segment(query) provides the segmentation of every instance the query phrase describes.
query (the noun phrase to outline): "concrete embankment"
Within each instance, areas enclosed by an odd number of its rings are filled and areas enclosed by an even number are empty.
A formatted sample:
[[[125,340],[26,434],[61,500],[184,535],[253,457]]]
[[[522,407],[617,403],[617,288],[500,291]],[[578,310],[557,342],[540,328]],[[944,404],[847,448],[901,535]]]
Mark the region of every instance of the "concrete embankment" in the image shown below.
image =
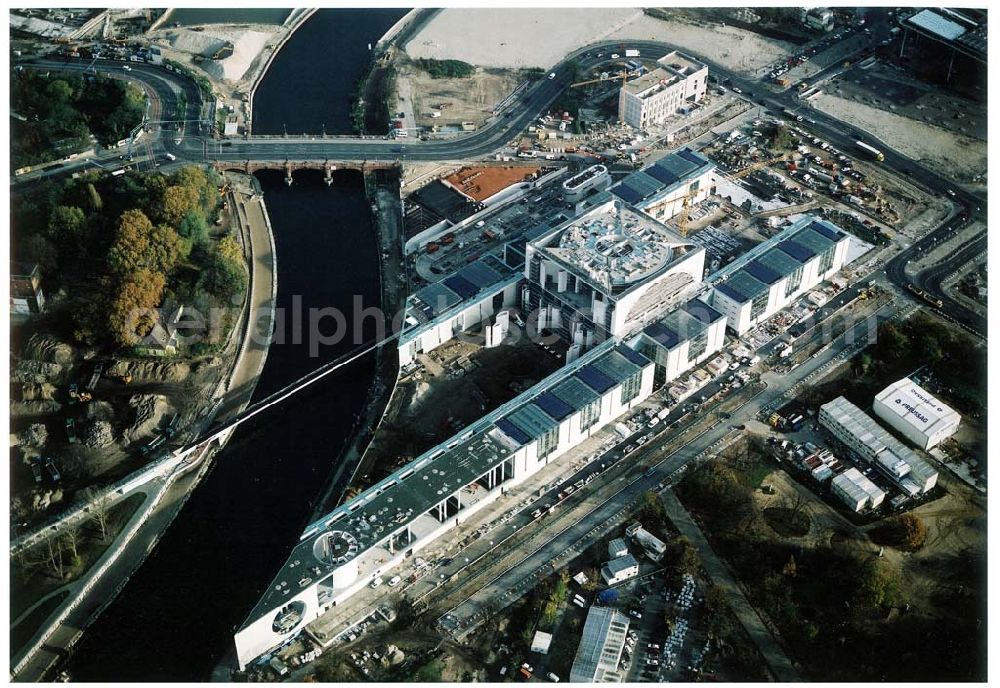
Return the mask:
[[[146,558],[210,467],[212,454],[226,444],[223,438],[216,447],[206,448],[185,462],[178,452],[111,486],[117,501],[139,491],[146,493],[147,500],[92,569],[77,582],[72,594],[47,619],[15,660],[11,674],[16,680],[39,681],[64,652],[78,642],[82,632],[114,598]],[[217,417],[239,412],[249,403],[266,360],[272,329],[277,283],[277,274],[273,232],[255,179],[244,175],[230,177],[236,183],[230,197],[250,268],[250,280],[239,330],[235,332],[226,348],[235,355],[229,374],[221,380],[195,435],[202,431]],[[68,515],[57,523],[71,527],[74,521],[89,518],[80,504],[80,513]],[[45,529],[50,536],[59,535],[61,526],[55,525]]]
[[[285,33],[273,46],[268,57],[262,64],[256,73],[244,77],[251,82],[245,114],[245,131],[252,134],[253,110],[253,104],[256,90],[275,57],[283,46],[295,32],[301,26],[316,12],[316,8],[296,9],[288,17],[283,25]]]

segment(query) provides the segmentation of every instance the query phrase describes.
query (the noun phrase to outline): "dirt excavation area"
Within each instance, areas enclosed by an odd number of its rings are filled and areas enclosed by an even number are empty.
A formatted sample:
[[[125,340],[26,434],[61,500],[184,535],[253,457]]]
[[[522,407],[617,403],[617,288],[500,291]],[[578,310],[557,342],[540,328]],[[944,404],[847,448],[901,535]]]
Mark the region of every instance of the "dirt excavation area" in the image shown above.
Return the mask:
[[[735,27],[695,19],[680,13],[663,13],[664,19],[646,15],[639,8],[615,8],[506,9],[450,8],[443,10],[403,47],[413,58],[458,59],[478,66],[513,68],[539,67],[545,69],[559,62],[569,53],[587,44],[603,40],[661,40],[740,73],[751,75],[790,53],[788,44]]]
[[[204,400],[212,394],[224,372],[223,359],[213,355],[194,360],[176,360],[98,357],[95,351],[74,347],[51,334],[31,333],[21,345],[19,328],[15,328],[11,369],[11,424],[12,512],[18,519],[31,520],[59,507],[60,503],[73,500],[74,493],[90,485],[111,483],[156,458],[186,437],[186,429],[195,421]]]
[[[940,127],[913,119],[857,101],[825,93],[813,101],[813,105],[820,110],[857,127],[875,132],[890,146],[907,156],[919,161],[943,175],[977,190],[985,190],[985,181],[987,169],[987,146],[984,141],[968,136],[951,132]]]

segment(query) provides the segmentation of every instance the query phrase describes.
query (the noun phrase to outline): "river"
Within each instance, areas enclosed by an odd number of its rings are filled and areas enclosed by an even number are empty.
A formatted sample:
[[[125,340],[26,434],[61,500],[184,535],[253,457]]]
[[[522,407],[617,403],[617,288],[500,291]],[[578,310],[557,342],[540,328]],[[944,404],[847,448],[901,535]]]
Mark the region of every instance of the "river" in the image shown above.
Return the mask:
[[[231,647],[232,635],[290,552],[349,437],[372,384],[374,357],[369,355],[238,429],[156,548],[109,607],[88,630],[66,664],[73,681],[204,681]],[[332,306],[344,311],[350,324],[356,295],[365,307],[380,304],[377,243],[359,176],[338,172],[330,189],[323,184],[320,172],[296,172],[294,185],[286,188],[280,171],[259,174],[275,238],[278,269],[278,307],[286,309],[284,343],[273,343],[254,398],[260,398],[355,346],[351,336],[337,346],[321,347],[317,357],[309,355],[308,309]],[[321,10],[296,32],[275,58],[255,99],[255,132],[280,133],[281,122],[290,122],[301,131],[326,123],[328,133],[349,131],[349,103],[346,98],[367,63],[367,50],[357,50],[359,42],[376,41],[404,11]],[[300,343],[293,342],[290,310],[300,298],[305,332]]]

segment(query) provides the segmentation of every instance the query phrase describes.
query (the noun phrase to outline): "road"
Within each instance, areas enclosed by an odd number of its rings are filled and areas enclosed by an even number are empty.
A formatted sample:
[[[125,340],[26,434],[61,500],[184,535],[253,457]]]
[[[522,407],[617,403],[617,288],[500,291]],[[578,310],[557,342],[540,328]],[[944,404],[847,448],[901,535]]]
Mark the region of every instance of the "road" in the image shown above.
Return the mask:
[[[187,108],[181,133],[154,129],[146,146],[158,160],[169,151],[184,162],[309,161],[462,161],[488,155],[505,146],[539,115],[543,113],[568,85],[571,61],[585,71],[610,62],[610,50],[619,46],[619,42],[604,41],[576,50],[553,68],[557,78],[540,80],[512,102],[498,119],[471,135],[445,141],[387,140],[381,138],[256,136],[239,139],[217,140],[209,138],[210,124],[200,121],[201,95],[196,85],[185,77],[153,65],[136,64],[129,73],[131,79],[142,81],[157,93],[163,113],[174,112],[180,93],[186,94]],[[792,89],[777,94],[761,81],[741,77],[708,60],[703,60],[713,73],[740,89],[744,98],[780,113],[786,108],[809,112],[809,122],[801,124],[843,151],[856,150],[855,142],[861,139],[884,151],[885,165],[935,194],[949,189],[956,211],[947,221],[893,258],[885,268],[890,280],[899,287],[926,282],[928,291],[945,302],[948,316],[979,335],[985,336],[985,324],[982,318],[945,294],[933,279],[911,278],[903,268],[913,257],[933,246],[946,232],[962,231],[973,220],[986,221],[987,205],[984,194],[971,193],[898,152],[873,135],[838,120],[801,102]],[[90,65],[74,60],[39,60],[25,66],[86,72]],[[675,47],[660,41],[629,41],[644,54],[664,54]],[[885,35],[888,29],[882,12],[872,12],[873,42]],[[949,273],[960,266],[954,257],[948,261]],[[67,172],[69,167],[41,173],[45,176]],[[101,64],[100,72],[114,71],[117,67]]]

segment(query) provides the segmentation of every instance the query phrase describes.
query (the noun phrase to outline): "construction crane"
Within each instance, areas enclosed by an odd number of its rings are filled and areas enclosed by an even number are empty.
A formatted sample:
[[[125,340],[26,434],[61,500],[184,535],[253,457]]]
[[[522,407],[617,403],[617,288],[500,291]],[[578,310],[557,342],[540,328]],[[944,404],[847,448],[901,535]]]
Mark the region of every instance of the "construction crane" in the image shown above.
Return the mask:
[[[600,78],[574,83],[570,85],[571,88],[575,88],[602,82],[614,81],[618,79],[623,79],[623,86],[628,77],[627,70],[622,70],[621,73],[614,76],[610,76],[606,78]]]

